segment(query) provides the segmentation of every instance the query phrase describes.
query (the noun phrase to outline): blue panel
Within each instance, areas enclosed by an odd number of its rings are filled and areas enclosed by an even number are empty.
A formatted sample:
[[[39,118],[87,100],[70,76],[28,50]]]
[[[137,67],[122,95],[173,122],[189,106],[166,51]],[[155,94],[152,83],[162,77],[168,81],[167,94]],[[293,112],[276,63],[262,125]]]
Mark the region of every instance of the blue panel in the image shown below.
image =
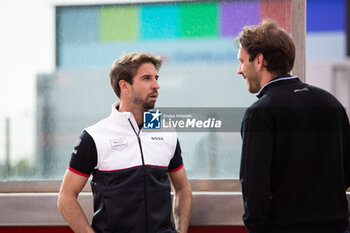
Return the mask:
[[[98,8],[94,7],[90,7],[82,8],[75,7],[73,8],[63,8],[60,12],[58,33],[59,39],[61,43],[74,43],[87,42],[98,41],[99,23],[98,25],[99,16],[99,12]]]
[[[182,64],[214,64],[218,62],[221,64],[232,64],[232,62],[237,62],[237,49],[232,46],[232,38],[229,38],[220,40],[214,39],[190,40],[185,40],[180,43],[175,40],[151,40],[146,43],[144,41],[134,42],[104,43],[95,42],[75,44],[73,43],[67,43],[61,47],[61,64],[60,68],[67,69],[77,69],[86,67],[93,68],[102,67],[107,71],[114,60],[118,58],[123,52],[130,52],[139,51],[150,52],[162,56],[167,65]]]
[[[160,39],[175,38],[179,36],[180,34],[179,21],[180,23],[179,14],[179,7],[174,5],[154,5],[150,6],[145,6],[141,7],[141,22],[142,22],[140,30],[142,39]]]
[[[345,21],[346,21],[345,17],[346,11],[345,0],[307,0],[307,32],[324,31],[345,31]]]
[[[307,61],[327,59],[327,60],[332,59],[346,59],[346,32],[334,32],[332,33],[315,33],[309,34],[306,38],[306,59]]]
[[[123,50],[118,51],[115,48],[117,44],[115,43],[110,43],[102,44],[99,42],[91,42],[89,43],[81,43],[75,44],[71,43],[67,43],[61,47],[61,58],[62,62],[61,63],[60,68],[67,69],[80,69],[88,67],[91,69],[99,67],[103,67],[108,69],[114,60],[119,57]]]

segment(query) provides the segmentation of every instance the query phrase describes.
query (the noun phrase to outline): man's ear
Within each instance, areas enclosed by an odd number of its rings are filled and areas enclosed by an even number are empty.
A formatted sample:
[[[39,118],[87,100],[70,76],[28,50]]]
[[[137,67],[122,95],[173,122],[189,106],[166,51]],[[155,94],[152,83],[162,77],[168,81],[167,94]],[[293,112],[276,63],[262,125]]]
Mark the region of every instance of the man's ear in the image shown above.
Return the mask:
[[[266,63],[265,65],[266,61],[265,62],[264,57],[262,53],[258,53],[260,54],[257,54],[256,59],[256,64],[259,71],[262,67],[265,67]]]
[[[121,92],[126,93],[129,91],[129,87],[130,85],[127,81],[123,80],[120,80],[118,84],[120,88]]]

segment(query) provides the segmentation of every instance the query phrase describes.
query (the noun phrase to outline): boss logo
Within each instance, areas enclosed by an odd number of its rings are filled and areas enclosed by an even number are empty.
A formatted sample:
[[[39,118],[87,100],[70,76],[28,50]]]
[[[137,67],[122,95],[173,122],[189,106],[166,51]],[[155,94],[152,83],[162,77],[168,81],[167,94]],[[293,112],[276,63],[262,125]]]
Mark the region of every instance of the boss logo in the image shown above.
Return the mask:
[[[151,137],[152,140],[164,140],[163,137]]]

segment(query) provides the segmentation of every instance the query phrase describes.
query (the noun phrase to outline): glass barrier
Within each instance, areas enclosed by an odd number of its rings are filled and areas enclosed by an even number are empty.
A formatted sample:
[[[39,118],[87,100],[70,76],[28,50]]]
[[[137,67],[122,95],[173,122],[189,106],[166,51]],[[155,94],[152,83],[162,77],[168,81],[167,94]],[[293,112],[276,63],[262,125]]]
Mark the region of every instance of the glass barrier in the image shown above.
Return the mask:
[[[110,85],[109,76],[109,69],[113,61],[124,52],[143,51],[161,55],[164,61],[159,76],[160,94],[156,107],[246,108],[257,98],[248,93],[244,79],[237,74],[237,51],[233,41],[244,25],[257,25],[262,19],[272,18],[291,33],[292,27],[292,1],[288,0],[195,1],[187,2],[153,2],[142,1],[134,4],[118,3],[101,5],[97,3],[76,5],[69,3],[63,5],[52,0],[52,5],[44,5],[39,1],[29,7],[29,3],[23,3],[31,13],[17,12],[18,18],[10,15],[17,7],[14,3],[7,6],[8,15],[17,26],[24,30],[17,30],[15,35],[9,28],[6,35],[1,40],[11,46],[4,49],[9,55],[3,63],[10,65],[0,67],[0,81],[6,85],[0,85],[1,98],[0,127],[0,180],[38,180],[61,179],[68,165],[73,147],[82,130],[109,115],[111,104],[118,101]],[[231,132],[179,132],[178,136],[182,149],[184,161],[189,178],[194,179],[229,178],[238,179],[240,159],[241,141],[239,130]],[[31,16],[38,15],[34,20]],[[0,13],[5,13],[3,8]]]

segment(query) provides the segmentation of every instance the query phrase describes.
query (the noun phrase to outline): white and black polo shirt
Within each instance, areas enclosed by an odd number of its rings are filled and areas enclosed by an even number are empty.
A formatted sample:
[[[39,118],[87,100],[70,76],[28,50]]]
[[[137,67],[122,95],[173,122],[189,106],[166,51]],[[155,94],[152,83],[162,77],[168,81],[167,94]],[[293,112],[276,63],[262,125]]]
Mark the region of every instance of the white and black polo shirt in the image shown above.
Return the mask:
[[[116,109],[119,104],[113,104],[112,111],[109,117],[84,130],[74,148],[69,166],[70,171],[86,177],[93,175],[91,184],[94,195],[94,214],[92,226],[96,232],[176,232],[171,221],[171,208],[170,185],[167,173],[180,170],[183,166],[183,162],[179,142],[175,133],[155,132],[146,132],[139,128],[131,112],[120,112]]]

